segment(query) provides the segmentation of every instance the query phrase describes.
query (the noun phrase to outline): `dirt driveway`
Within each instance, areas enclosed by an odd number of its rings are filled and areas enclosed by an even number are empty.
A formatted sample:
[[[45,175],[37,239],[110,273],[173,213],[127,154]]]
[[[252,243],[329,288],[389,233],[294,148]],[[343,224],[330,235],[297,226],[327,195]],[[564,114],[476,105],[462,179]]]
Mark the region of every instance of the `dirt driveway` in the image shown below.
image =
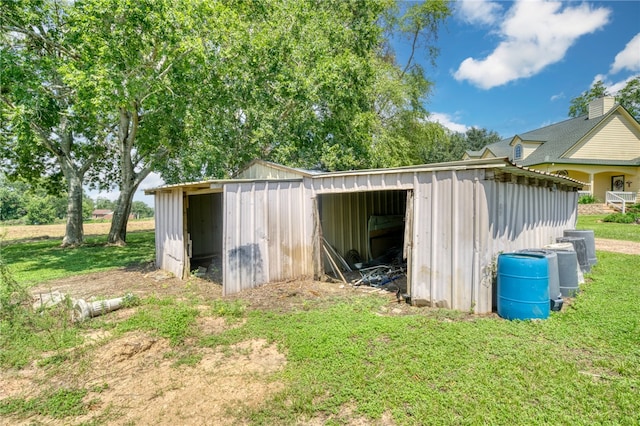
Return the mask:
[[[635,255],[640,255],[640,242],[625,241],[597,238],[596,237],[595,242],[596,250]]]

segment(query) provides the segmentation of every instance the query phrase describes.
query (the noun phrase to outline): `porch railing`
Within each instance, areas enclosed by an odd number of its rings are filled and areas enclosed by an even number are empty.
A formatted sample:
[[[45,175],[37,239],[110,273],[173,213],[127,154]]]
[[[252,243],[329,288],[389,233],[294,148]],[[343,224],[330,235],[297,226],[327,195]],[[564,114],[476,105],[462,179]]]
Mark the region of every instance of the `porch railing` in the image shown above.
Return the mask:
[[[617,209],[619,208],[623,214],[625,212],[627,203],[635,203],[636,199],[636,193],[632,192],[614,191],[606,191],[606,204],[612,206]]]

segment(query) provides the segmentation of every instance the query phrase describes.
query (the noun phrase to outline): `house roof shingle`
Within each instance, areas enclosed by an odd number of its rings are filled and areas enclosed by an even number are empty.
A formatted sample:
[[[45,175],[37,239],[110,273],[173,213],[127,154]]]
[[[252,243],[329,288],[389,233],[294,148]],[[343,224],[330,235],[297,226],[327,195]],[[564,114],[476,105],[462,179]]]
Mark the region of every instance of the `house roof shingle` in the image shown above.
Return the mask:
[[[607,113],[594,119],[588,119],[588,115],[573,118],[514,136],[489,145],[480,151],[467,151],[468,155],[473,158],[488,150],[496,156],[503,156],[512,157],[512,148],[511,143],[516,136],[523,141],[542,142],[540,146],[523,160],[514,160],[518,164],[527,166],[550,162],[572,164],[598,164],[628,166],[640,166],[640,157],[628,160],[596,160],[563,158],[562,155],[612,114],[616,109],[623,108],[617,105]]]

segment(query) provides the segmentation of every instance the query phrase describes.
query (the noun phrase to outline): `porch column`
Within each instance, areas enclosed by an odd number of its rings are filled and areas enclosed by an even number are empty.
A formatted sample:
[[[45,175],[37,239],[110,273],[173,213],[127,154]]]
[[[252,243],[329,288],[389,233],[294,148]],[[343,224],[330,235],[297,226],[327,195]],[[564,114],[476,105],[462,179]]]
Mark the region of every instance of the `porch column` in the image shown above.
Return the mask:
[[[589,178],[590,188],[591,196],[595,196],[594,191],[594,175],[593,173],[589,173]]]

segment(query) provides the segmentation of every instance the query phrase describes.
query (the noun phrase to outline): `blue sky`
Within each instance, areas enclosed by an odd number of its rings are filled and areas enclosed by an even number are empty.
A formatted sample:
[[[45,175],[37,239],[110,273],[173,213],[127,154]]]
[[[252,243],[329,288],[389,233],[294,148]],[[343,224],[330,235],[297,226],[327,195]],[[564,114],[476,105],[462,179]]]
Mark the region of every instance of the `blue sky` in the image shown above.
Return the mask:
[[[434,68],[426,60],[422,61],[428,76],[436,85],[426,104],[434,119],[454,130],[461,131],[473,126],[497,131],[502,137],[508,137],[566,119],[571,100],[590,88],[595,81],[602,80],[612,93],[617,92],[629,78],[640,75],[640,1],[499,1],[464,0],[456,2],[454,14],[441,29],[436,44],[440,51]],[[399,62],[405,57],[408,47],[407,43],[395,42]]]

